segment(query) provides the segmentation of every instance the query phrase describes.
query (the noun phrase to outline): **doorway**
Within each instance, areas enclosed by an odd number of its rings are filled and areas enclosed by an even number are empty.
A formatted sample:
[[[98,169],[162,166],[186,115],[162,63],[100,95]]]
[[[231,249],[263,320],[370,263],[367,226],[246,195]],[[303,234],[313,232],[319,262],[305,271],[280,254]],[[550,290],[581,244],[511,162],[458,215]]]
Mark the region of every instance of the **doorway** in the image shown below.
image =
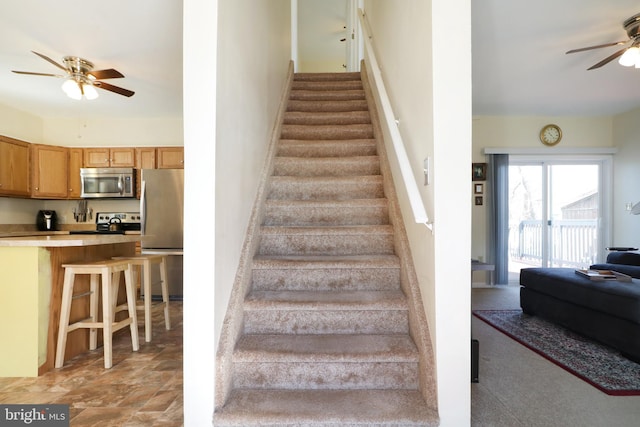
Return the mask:
[[[608,197],[604,197],[606,161],[599,159],[534,159],[512,155],[509,160],[509,178],[508,259],[509,281],[517,281],[521,268],[534,267],[553,267],[586,268],[602,259],[606,234],[604,224],[608,224]]]
[[[292,58],[294,62],[296,72],[352,72],[360,70],[360,60],[362,56],[362,49],[357,15],[359,7],[362,7],[362,0],[292,0]]]

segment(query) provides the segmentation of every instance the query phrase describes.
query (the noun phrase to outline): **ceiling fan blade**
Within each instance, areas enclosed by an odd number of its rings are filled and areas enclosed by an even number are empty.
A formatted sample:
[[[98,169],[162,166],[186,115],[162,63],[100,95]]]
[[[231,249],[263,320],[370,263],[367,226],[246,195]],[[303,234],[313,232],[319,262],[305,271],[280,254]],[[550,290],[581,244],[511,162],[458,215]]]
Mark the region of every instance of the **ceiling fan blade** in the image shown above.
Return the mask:
[[[94,70],[87,73],[88,74],[93,76],[97,79],[99,80],[106,79],[118,78],[122,78],[125,76],[118,71],[114,69],[105,69],[103,70]]]
[[[135,92],[133,92],[133,91],[116,86],[104,82],[98,81],[94,82],[93,81],[93,85],[99,88],[113,92],[124,96],[129,97],[133,96]]]
[[[12,70],[12,72],[19,74],[33,75],[42,76],[47,76],[61,78],[65,77],[66,76],[52,74],[48,73],[29,72],[25,71],[18,71]]]
[[[629,40],[625,41],[623,41],[598,45],[587,47],[570,50],[565,53],[568,54],[585,51],[589,50],[602,48],[607,47],[623,45],[629,42]]]
[[[623,48],[601,61],[587,69],[591,70],[602,67],[602,66],[623,55],[627,48]]]
[[[67,68],[50,58],[44,55],[34,51],[32,51],[32,52],[40,57],[45,60],[49,62],[55,66],[65,71],[66,72],[68,72]]]

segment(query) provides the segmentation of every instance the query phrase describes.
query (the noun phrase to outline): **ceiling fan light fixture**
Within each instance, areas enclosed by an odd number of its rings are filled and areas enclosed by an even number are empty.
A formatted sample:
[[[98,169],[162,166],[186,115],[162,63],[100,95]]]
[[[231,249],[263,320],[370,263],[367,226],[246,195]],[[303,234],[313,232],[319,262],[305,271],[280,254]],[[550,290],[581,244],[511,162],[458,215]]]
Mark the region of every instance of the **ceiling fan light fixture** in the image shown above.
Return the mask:
[[[634,66],[639,69],[640,59],[640,48],[634,46],[629,48],[628,48],[620,58],[618,62],[621,65],[628,67]]]
[[[98,98],[98,93],[93,85],[89,83],[85,83],[83,84],[83,88],[84,96],[85,96],[87,100],[92,100]]]
[[[82,90],[77,81],[73,78],[69,78],[64,81],[62,85],[62,89],[68,97],[73,99],[78,100],[82,99]]]
[[[80,100],[84,97],[88,100],[92,100],[98,98],[98,93],[93,85],[84,81],[81,79],[79,80],[75,78],[69,78],[64,81],[62,85],[62,89],[69,98],[76,100]]]

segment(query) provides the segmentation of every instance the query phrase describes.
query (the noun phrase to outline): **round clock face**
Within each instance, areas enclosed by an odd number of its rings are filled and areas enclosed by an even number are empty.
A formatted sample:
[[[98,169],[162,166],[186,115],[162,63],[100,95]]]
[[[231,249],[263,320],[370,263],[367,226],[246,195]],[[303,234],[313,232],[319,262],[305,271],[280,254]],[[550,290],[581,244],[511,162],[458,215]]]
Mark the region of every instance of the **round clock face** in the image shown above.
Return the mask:
[[[556,144],[562,139],[562,134],[561,130],[558,125],[550,124],[545,126],[544,126],[540,132],[540,138],[541,142],[547,145],[551,146]]]

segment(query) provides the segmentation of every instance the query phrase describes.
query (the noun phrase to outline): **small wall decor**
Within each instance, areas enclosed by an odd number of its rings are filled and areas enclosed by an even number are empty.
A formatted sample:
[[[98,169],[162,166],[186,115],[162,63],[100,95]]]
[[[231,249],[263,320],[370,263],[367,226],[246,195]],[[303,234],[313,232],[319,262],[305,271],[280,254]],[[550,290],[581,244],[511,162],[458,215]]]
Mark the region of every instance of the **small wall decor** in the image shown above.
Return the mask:
[[[475,205],[479,206],[483,205],[483,197],[481,196],[476,196],[475,199]]]
[[[472,163],[472,180],[475,181],[485,181],[486,179],[486,175],[487,163]]]
[[[479,183],[475,183],[477,184],[474,184],[474,194],[483,194],[483,184]]]

